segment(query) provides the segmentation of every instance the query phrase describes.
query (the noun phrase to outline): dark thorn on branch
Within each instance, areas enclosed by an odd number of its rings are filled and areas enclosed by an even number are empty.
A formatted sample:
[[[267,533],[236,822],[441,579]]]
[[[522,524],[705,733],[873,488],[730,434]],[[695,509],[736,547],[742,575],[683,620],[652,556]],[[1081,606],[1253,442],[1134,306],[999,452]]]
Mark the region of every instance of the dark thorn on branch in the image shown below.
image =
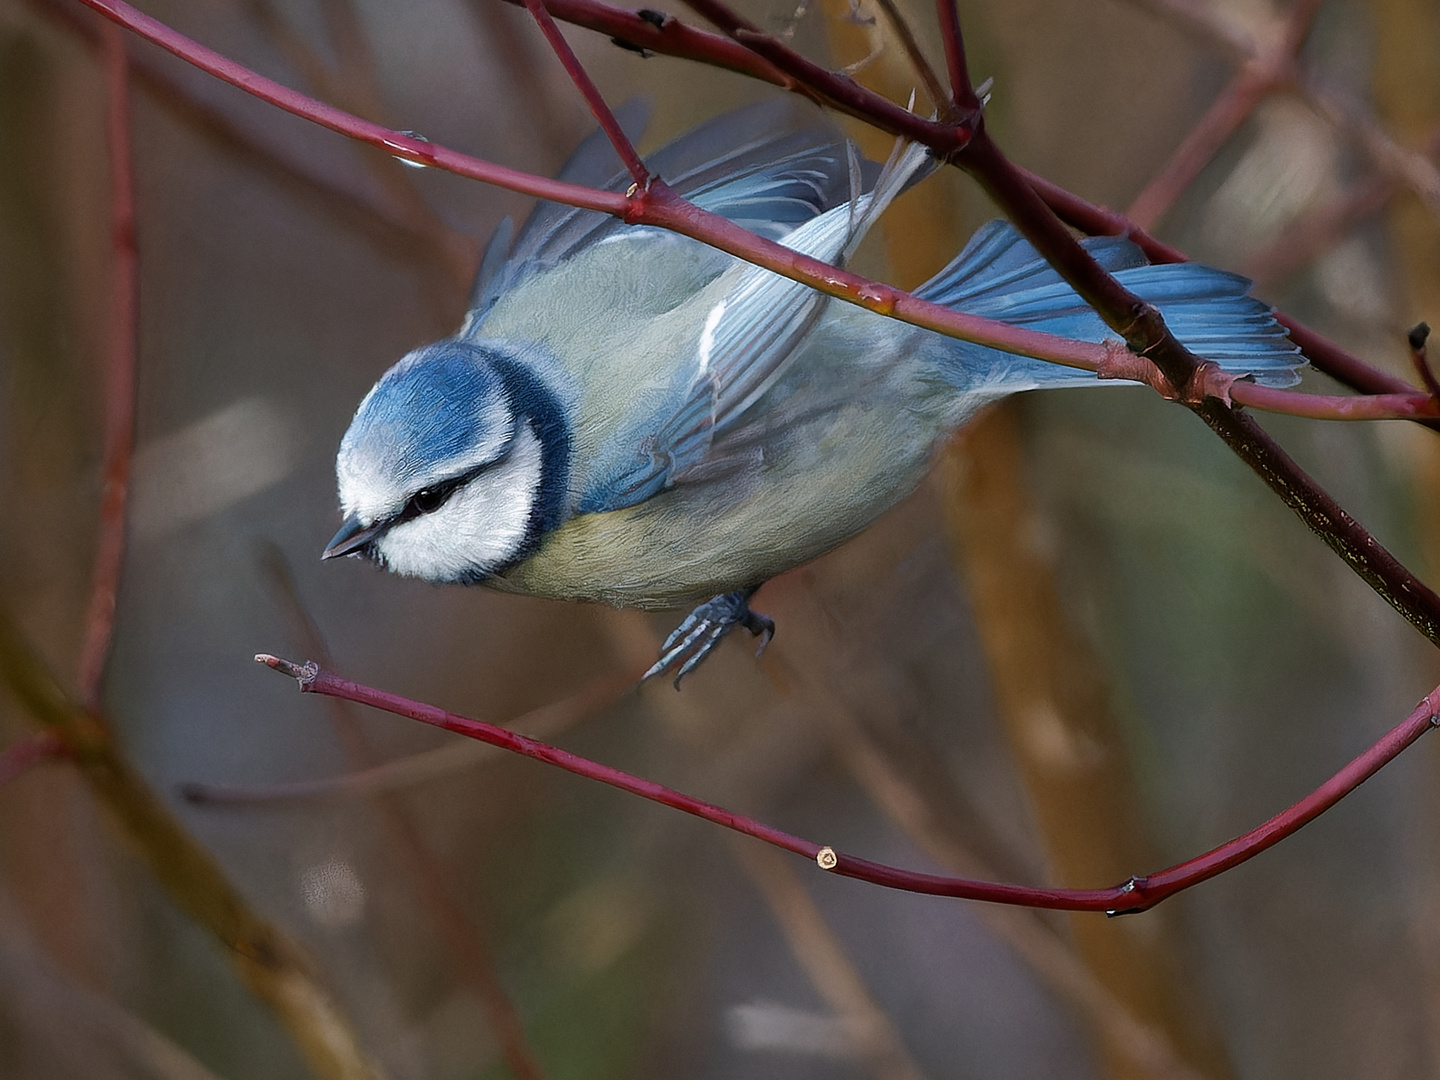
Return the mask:
[[[649,58],[654,55],[653,51],[649,49],[618,37],[611,37],[610,42],[614,45],[620,48],[637,54],[643,58]]]
[[[639,9],[636,13],[639,18],[659,29],[664,29],[671,17],[665,13],[651,9]]]
[[[1408,331],[1407,338],[1411,353],[1412,361],[1425,389],[1433,399],[1440,400],[1440,384],[1428,360],[1426,344],[1430,331],[1429,325],[1422,321]]]

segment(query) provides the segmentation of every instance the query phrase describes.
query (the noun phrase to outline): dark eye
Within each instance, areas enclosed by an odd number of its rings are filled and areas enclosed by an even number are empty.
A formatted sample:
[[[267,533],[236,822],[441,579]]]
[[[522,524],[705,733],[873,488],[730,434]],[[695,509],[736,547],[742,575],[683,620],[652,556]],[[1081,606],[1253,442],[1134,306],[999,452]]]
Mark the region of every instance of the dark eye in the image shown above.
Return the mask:
[[[410,500],[410,504],[418,514],[429,514],[440,508],[454,491],[454,485],[439,485],[423,489],[415,494]]]

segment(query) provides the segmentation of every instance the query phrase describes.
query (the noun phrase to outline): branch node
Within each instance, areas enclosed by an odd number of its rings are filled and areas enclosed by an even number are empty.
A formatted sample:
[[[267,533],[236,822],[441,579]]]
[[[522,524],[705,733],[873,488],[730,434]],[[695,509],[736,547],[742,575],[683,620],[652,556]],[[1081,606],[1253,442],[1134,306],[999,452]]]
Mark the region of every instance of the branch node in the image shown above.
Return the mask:
[[[1108,380],[1125,380],[1139,382],[1150,386],[1163,397],[1172,401],[1181,400],[1181,396],[1170,381],[1150,359],[1130,351],[1121,340],[1110,338],[1103,343],[1104,355],[1096,372],[1098,378]]]
[[[1181,399],[1187,404],[1199,404],[1209,397],[1220,399],[1227,407],[1232,407],[1231,388],[1237,380],[1245,376],[1228,373],[1217,364],[1207,360],[1198,365],[1186,387]]]
[[[1132,876],[1119,890],[1120,896],[1135,896],[1142,902],[1126,908],[1107,909],[1105,913],[1108,918],[1114,918],[1124,915],[1136,913],[1146,910],[1150,905],[1144,899],[1143,894],[1148,881],[1148,877],[1142,876]]]
[[[834,849],[828,845],[820,848],[815,857],[817,865],[823,870],[830,871],[834,870],[838,864],[838,856]]]

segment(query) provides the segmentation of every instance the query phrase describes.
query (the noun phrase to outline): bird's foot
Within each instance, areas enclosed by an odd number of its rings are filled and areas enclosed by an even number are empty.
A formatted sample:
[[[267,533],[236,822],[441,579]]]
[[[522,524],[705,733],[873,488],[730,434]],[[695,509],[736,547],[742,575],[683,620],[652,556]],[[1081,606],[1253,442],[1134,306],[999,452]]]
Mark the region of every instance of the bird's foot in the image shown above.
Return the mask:
[[[752,610],[747,603],[756,590],[752,588],[718,596],[695,608],[665,641],[659,659],[643,676],[644,681],[672,670],[676,671],[674,685],[678,691],[682,679],[696,668],[714,649],[725,635],[738,627],[743,627],[761,640],[756,655],[760,655],[773,637],[775,626],[773,620]]]

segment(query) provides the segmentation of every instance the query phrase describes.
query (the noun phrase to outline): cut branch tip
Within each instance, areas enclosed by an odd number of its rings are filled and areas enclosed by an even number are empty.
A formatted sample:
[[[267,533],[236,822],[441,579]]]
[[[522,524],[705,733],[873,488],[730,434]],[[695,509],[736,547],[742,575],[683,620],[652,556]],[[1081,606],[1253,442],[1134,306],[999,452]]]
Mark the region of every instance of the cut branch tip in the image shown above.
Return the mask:
[[[255,661],[296,679],[302,691],[309,690],[319,673],[319,667],[314,661],[307,661],[302,665],[270,654],[260,653],[255,655]]]

